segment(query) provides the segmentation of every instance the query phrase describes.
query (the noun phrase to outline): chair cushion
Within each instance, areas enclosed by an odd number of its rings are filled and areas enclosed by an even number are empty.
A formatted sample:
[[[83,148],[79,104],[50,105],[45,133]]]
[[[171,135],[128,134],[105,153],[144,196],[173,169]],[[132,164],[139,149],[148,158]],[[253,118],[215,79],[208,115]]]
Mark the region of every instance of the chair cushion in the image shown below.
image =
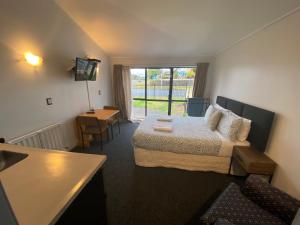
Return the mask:
[[[262,179],[256,175],[252,175],[248,177],[245,183],[241,188],[242,193],[250,199],[261,207],[285,221],[287,224],[291,224],[295,216],[300,205],[300,201],[293,198],[287,194],[276,188],[272,186],[267,182]]]
[[[208,211],[201,217],[200,222],[203,224],[213,224],[220,218],[225,219],[232,223],[240,225],[258,225],[262,224],[267,225],[286,225],[283,221],[271,214],[267,211],[261,208],[248,199],[242,194],[238,185],[231,183],[225,190],[218,198]]]

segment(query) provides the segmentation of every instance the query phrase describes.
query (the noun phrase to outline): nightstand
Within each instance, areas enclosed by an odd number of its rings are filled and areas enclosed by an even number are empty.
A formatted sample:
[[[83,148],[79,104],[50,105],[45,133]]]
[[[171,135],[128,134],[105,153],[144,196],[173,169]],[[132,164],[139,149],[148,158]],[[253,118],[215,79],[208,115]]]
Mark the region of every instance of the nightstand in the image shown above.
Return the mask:
[[[234,146],[229,169],[228,174],[230,174],[232,164],[233,160],[236,162],[249,174],[268,175],[269,177],[269,182],[271,182],[272,178],[274,172],[276,167],[276,163],[265,154],[255,149],[254,147]]]

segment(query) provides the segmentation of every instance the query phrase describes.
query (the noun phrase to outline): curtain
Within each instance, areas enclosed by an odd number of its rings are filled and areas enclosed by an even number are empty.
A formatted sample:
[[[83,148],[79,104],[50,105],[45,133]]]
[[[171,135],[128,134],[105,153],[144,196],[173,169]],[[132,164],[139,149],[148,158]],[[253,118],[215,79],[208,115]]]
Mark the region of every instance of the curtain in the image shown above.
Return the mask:
[[[113,70],[113,93],[115,106],[119,107],[121,118],[128,120],[131,118],[131,84],[130,69],[128,66],[118,65],[114,65]]]
[[[195,77],[194,81],[193,92],[193,97],[198,97],[203,98],[204,96],[205,89],[206,83],[207,73],[209,65],[209,63],[198,63],[197,65]]]

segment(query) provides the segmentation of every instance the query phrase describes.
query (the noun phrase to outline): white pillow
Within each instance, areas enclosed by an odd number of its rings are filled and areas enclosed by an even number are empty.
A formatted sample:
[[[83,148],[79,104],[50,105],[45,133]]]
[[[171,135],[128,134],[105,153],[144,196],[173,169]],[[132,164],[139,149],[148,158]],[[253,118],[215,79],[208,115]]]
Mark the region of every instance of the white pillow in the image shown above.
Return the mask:
[[[222,115],[222,112],[218,110],[215,110],[208,118],[208,120],[206,122],[209,128],[213,131],[215,130],[219,122]]]
[[[237,140],[242,142],[246,140],[249,134],[251,127],[251,123],[252,121],[248,119],[241,117],[236,114],[232,112],[235,116],[241,118],[242,120],[241,126],[240,127],[237,133]]]
[[[209,118],[214,111],[215,113],[216,109],[212,106],[214,105],[210,105],[207,109],[205,114],[204,119],[206,122],[210,119]]]
[[[232,141],[236,141],[237,139],[237,134],[241,125],[242,121],[242,118],[241,118],[230,111],[223,111],[222,113],[223,115],[220,120],[217,128],[220,133],[231,140]]]
[[[251,120],[244,118],[242,118],[242,122],[239,130],[237,135],[237,139],[240,141],[245,141],[247,138],[249,134],[251,127]]]
[[[214,107],[215,108],[222,111],[231,111],[229,110],[225,108],[224,108],[218,104],[215,104]]]

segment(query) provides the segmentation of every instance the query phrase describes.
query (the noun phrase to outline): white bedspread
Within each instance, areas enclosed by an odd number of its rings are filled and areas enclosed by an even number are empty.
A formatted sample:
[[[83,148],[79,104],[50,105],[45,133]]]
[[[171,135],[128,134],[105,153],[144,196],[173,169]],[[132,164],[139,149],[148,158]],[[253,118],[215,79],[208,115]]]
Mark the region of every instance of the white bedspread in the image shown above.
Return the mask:
[[[152,116],[150,117],[146,117],[135,132],[133,138],[133,143],[135,147],[146,149],[153,151],[162,151],[187,154],[230,157],[232,153],[232,149],[234,145],[249,145],[249,142],[232,142],[228,139],[224,138],[221,134],[216,131],[211,131],[206,125],[202,117],[180,117],[172,116],[172,122],[158,122],[161,123],[172,124],[172,133],[156,131],[153,129],[153,125],[157,123],[158,116]]]
[[[210,130],[206,125],[202,117],[178,117],[172,116],[172,122],[159,122],[162,123],[167,123],[172,124],[172,132],[169,133],[156,131],[153,129],[153,125],[157,123],[157,116],[153,116],[151,117],[146,117],[144,121],[140,125],[136,131],[133,137],[133,144],[137,147],[152,150],[163,151],[167,151],[177,153],[207,155],[218,155],[222,147],[222,139],[217,133]]]

